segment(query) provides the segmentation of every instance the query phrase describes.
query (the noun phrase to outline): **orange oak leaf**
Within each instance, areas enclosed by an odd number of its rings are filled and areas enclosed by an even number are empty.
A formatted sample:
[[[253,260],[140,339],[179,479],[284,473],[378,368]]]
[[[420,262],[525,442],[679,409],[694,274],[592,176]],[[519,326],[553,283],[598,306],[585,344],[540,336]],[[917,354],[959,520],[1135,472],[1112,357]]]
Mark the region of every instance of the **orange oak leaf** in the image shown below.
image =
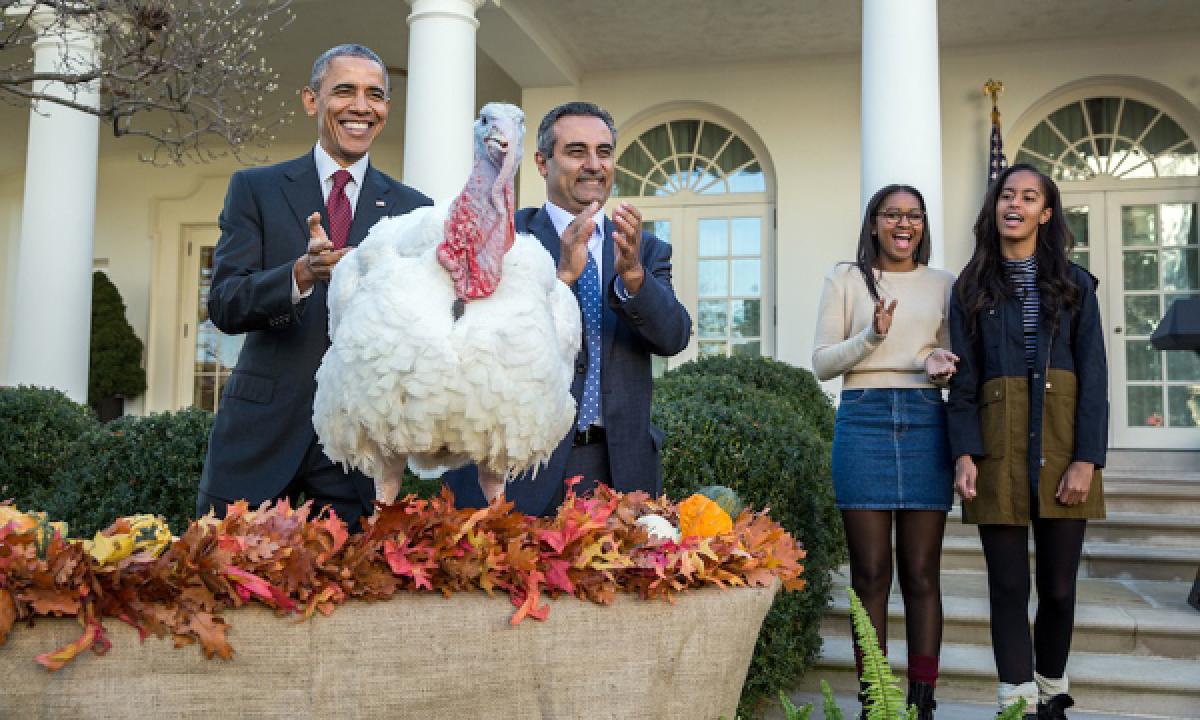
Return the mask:
[[[4,645],[9,632],[13,626],[16,619],[16,607],[15,602],[10,592],[4,588],[0,588],[0,646]]]

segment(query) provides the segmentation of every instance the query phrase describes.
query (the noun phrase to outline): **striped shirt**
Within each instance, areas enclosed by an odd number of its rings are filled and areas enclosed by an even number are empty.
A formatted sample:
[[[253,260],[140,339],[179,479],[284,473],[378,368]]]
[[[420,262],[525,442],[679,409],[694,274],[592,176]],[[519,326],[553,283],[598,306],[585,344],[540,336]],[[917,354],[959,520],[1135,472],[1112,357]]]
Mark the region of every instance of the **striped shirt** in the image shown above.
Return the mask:
[[[1012,289],[1021,303],[1026,364],[1028,368],[1033,368],[1036,362],[1039,313],[1040,302],[1037,281],[1037,268],[1036,255],[1027,258],[1013,260],[1007,259],[1003,260],[1004,271]]]

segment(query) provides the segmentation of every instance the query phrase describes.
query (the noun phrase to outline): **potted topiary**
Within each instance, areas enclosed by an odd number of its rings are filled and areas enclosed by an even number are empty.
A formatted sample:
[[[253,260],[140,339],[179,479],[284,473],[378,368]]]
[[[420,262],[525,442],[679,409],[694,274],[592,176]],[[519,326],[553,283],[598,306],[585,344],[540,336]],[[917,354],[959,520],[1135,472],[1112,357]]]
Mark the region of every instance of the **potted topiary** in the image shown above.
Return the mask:
[[[118,290],[105,273],[97,271],[93,275],[93,286],[89,370],[88,402],[102,422],[106,422],[122,415],[124,411],[124,399],[142,394],[146,388],[146,375],[141,364],[143,345],[126,318],[126,308]]]

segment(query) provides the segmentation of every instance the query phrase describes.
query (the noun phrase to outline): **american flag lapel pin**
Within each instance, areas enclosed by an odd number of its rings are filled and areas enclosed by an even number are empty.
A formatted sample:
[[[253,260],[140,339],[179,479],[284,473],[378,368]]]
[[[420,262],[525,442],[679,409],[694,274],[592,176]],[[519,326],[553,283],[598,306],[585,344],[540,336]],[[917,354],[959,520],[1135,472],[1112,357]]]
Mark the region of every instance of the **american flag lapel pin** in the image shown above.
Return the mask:
[[[380,199],[376,199],[375,204],[376,207],[380,207],[381,208],[386,206],[386,204],[384,200]]]

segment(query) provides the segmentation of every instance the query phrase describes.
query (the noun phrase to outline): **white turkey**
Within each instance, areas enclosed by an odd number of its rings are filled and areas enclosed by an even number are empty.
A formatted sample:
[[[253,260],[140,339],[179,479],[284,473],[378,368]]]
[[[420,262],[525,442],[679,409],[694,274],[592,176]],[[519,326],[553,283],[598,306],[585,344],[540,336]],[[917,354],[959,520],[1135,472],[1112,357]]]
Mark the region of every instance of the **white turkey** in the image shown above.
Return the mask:
[[[556,277],[554,261],[536,237],[515,233],[513,180],[523,152],[524,114],[513,105],[490,103],[484,106],[474,126],[474,163],[466,187],[452,202],[379,221],[358,248],[337,264],[328,289],[330,346],[318,371],[313,423],[326,452],[333,461],[356,467],[374,479],[378,498],[388,503],[396,497],[406,462],[418,471],[456,467],[472,461],[480,466],[481,485],[489,498],[499,495],[508,479],[545,462],[572,425],[576,408],[570,390],[574,362],[581,340],[580,309],[572,291]]]

